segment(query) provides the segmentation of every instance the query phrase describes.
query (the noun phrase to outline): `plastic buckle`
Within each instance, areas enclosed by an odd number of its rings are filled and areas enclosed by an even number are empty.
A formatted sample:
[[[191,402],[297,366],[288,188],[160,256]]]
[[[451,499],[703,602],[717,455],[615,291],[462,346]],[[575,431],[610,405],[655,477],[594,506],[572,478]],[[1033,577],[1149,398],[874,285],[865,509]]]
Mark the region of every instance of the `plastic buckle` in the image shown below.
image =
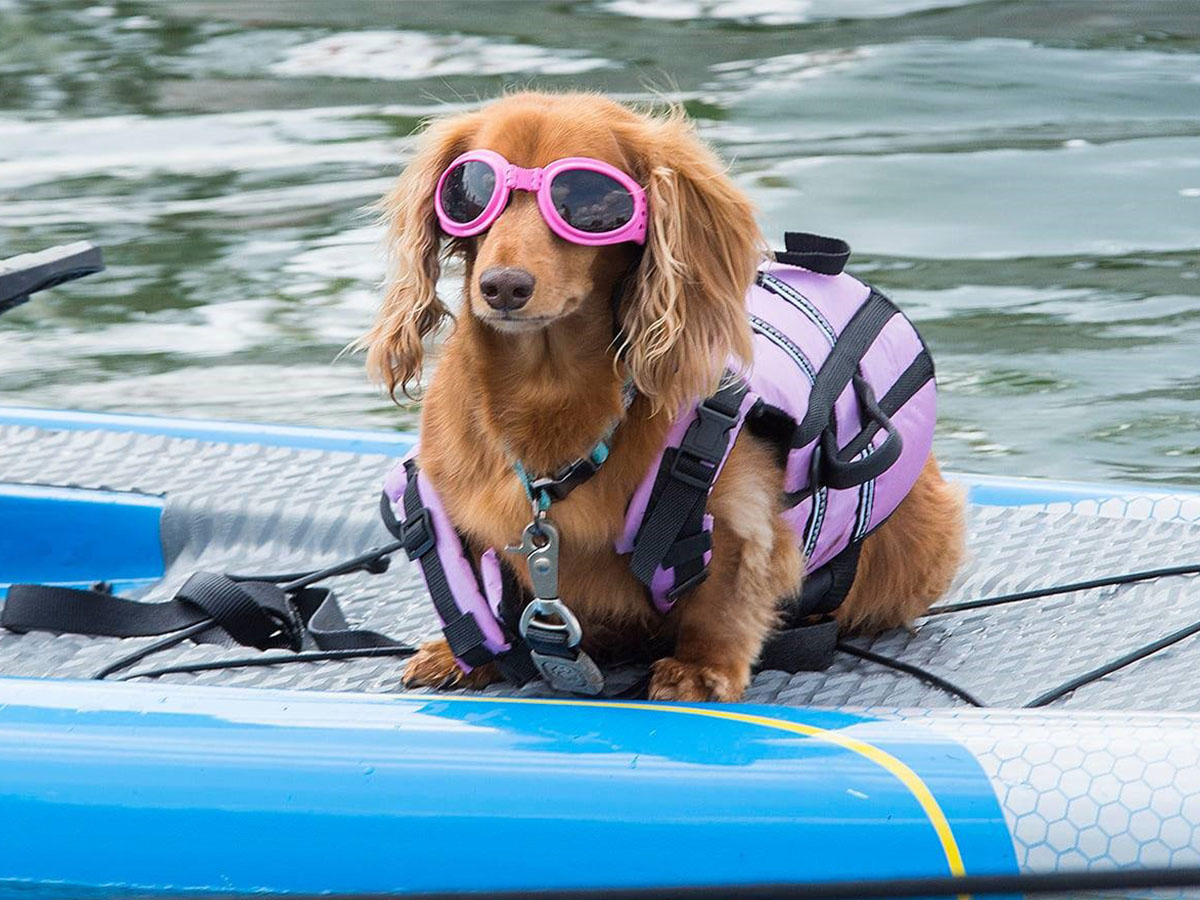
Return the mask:
[[[697,407],[697,419],[689,427],[679,447],[670,469],[670,476],[698,490],[708,490],[715,475],[717,467],[723,458],[729,441],[728,433],[739,421],[738,415],[729,415],[708,406],[706,401]],[[685,457],[706,468],[706,475],[702,477],[683,471],[678,463]]]
[[[575,486],[589,478],[599,470],[600,466],[589,457],[583,457],[565,466],[553,475],[537,479],[531,482],[531,491],[536,495],[538,491],[545,491],[551,498],[555,502],[563,500]]]
[[[728,442],[728,433],[737,423],[739,419],[737,414],[726,414],[708,405],[706,400],[697,407],[697,419],[688,429],[681,445],[682,449],[707,462],[716,463],[721,460]]]
[[[436,541],[429,508],[422,508],[419,514],[405,520],[401,527],[401,538],[406,554],[410,560],[416,560],[434,547]]]
[[[272,611],[268,610],[268,614],[276,621],[279,627],[275,633],[271,635],[272,639],[281,640],[277,645],[298,653],[303,647],[304,625],[298,612],[292,604],[288,604],[288,610],[286,614],[277,614]]]

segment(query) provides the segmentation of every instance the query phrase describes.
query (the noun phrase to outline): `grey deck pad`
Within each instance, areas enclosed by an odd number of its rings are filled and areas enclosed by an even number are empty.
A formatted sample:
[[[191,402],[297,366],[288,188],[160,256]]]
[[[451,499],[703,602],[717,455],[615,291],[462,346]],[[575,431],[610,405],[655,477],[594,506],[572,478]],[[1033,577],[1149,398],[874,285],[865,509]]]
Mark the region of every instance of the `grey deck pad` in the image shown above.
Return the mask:
[[[62,431],[0,426],[0,481],[136,490],[168,496],[163,531],[168,561],[165,579],[141,599],[166,599],[192,571],[274,572],[309,568],[347,557],[390,539],[376,518],[381,479],[395,460],[384,457],[94,431]],[[857,642],[880,653],[927,667],[995,706],[1017,706],[1076,674],[1200,619],[1200,595],[1195,578],[1181,577],[923,619],[912,632],[900,630]],[[976,507],[970,511],[970,559],[945,602],[1196,560],[1200,553],[1200,525],[1012,508]],[[963,702],[910,676],[841,655],[830,670],[820,673],[758,672],[745,699],[750,702],[830,706],[934,707],[959,705]],[[1200,640],[1197,636],[1070,694],[1057,707],[1200,711]],[[414,567],[401,554],[385,576],[348,576],[331,582],[353,622],[413,643],[436,633],[436,622]],[[294,664],[163,676],[180,682],[322,690],[400,691],[401,660],[385,659]],[[86,678],[147,639],[111,639],[0,632],[0,675]],[[189,643],[158,654],[138,668],[254,655],[248,648]],[[551,693],[540,682],[515,692],[524,696]],[[488,693],[514,693],[510,687],[495,686]]]

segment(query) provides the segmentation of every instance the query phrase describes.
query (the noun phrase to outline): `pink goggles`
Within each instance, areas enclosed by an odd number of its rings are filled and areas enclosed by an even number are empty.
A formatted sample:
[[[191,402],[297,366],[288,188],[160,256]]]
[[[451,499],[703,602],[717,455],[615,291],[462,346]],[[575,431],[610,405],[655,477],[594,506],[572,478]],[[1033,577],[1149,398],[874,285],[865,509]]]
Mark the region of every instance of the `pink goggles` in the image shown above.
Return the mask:
[[[456,158],[439,178],[435,195],[436,214],[445,233],[458,237],[469,237],[483,232],[495,222],[506,207],[512,190],[536,192],[541,215],[554,233],[568,241],[585,246],[609,245],[629,241],[644,244],[647,227],[647,204],[644,190],[628,175],[603,161],[584,157],[559,158],[544,168],[529,169],[516,166],[494,151],[479,149],[467,152]]]

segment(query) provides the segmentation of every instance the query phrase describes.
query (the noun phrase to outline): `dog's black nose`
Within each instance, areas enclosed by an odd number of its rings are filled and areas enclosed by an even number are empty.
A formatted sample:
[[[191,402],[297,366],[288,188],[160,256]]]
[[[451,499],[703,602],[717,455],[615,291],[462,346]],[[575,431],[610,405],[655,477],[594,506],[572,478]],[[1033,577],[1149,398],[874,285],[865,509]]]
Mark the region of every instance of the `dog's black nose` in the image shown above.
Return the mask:
[[[484,271],[479,278],[480,291],[485,301],[494,309],[505,311],[520,309],[528,302],[534,291],[535,277],[524,269],[508,267],[493,267]]]

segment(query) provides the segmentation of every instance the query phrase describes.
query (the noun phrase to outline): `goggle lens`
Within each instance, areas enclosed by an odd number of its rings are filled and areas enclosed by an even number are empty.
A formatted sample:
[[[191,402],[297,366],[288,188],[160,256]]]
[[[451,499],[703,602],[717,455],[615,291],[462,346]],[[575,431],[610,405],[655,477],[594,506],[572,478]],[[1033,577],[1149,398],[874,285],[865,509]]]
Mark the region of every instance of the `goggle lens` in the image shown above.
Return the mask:
[[[579,169],[569,169],[556,175],[551,184],[551,197],[555,210],[568,225],[581,232],[599,234],[614,231],[628,224],[634,216],[634,200],[626,188],[612,178],[602,173]]]
[[[496,189],[496,173],[489,164],[476,160],[469,160],[456,166],[447,174],[443,183],[440,200],[443,210],[453,221],[465,225],[478,219],[487,207]]]

